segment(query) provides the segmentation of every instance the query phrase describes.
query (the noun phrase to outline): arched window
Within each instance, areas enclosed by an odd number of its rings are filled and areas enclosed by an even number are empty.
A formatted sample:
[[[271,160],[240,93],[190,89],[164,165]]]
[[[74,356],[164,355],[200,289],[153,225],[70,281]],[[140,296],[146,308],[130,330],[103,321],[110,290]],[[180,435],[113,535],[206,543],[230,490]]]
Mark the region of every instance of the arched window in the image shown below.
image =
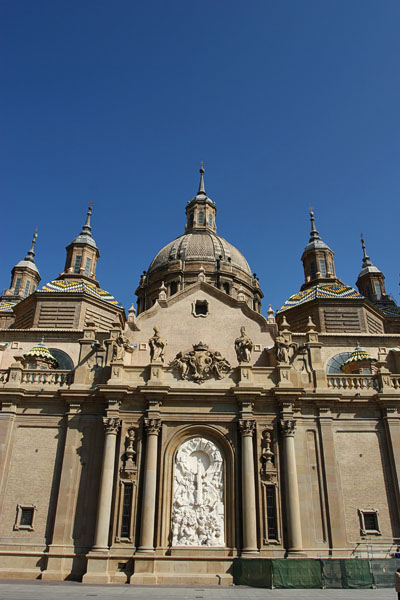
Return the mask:
[[[194,437],[183,443],[179,448],[176,454],[174,468],[171,528],[172,532],[172,546],[194,546],[217,547],[225,546],[224,515],[224,461],[221,451],[215,443],[208,439],[201,437]]]
[[[200,211],[198,215],[198,221],[199,225],[204,225],[205,221],[205,216],[203,211]]]
[[[49,348],[50,353],[51,353],[58,362],[58,369],[65,370],[72,370],[74,369],[74,365],[72,360],[68,354],[62,350],[55,348]]]
[[[342,366],[350,356],[351,352],[343,352],[338,354],[337,354],[330,358],[327,364],[326,369],[327,374],[344,374],[341,368]]]

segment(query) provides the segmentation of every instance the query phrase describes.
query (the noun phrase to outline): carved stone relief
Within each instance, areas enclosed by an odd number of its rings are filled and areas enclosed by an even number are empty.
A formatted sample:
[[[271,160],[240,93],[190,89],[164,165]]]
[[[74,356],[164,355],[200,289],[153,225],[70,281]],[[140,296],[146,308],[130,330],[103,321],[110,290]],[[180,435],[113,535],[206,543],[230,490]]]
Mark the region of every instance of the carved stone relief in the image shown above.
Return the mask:
[[[213,376],[218,379],[222,379],[231,371],[231,367],[228,361],[222,356],[220,352],[213,352],[209,350],[207,345],[200,342],[197,344],[193,345],[193,351],[186,352],[179,352],[169,366],[173,370],[179,371],[181,378],[186,380],[190,379],[196,383],[202,383],[207,379]]]
[[[211,441],[197,436],[185,442],[180,447],[175,458],[172,515],[172,546],[225,546],[224,531],[224,467],[222,455],[218,447]]]

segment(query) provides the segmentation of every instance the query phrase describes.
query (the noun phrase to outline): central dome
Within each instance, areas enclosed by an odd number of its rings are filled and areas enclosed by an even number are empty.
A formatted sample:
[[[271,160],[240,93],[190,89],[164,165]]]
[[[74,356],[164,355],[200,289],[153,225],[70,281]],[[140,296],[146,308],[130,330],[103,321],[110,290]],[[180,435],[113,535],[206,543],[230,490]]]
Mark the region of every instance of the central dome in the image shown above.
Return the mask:
[[[234,266],[250,276],[253,274],[246,260],[239,250],[225,240],[214,232],[209,230],[201,230],[184,234],[179,237],[168,244],[158,252],[149,267],[148,272],[149,274],[158,269],[168,266],[169,261],[180,260],[187,262],[192,261],[200,261],[211,262],[215,264],[217,260],[221,260],[229,262]]]
[[[200,184],[197,194],[186,206],[186,220],[185,233],[168,244],[159,251],[141,278],[136,293],[138,297],[138,314],[150,308],[159,299],[165,299],[200,281],[204,281],[242,302],[246,302],[250,308],[260,312],[262,294],[257,277],[253,275],[249,265],[240,251],[216,233],[216,205],[206,194],[204,184],[204,169],[200,168]]]

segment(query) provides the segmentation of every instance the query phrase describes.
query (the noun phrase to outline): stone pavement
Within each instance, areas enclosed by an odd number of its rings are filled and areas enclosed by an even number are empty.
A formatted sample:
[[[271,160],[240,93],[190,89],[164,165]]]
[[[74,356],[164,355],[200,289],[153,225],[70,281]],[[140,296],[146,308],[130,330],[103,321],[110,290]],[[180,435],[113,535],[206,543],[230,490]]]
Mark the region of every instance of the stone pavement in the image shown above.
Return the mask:
[[[72,582],[49,582],[0,579],[0,600],[56,600],[112,600],[161,600],[173,598],[175,600],[309,600],[384,600],[397,599],[394,589],[386,588],[359,590],[310,589],[282,590],[274,590],[236,586],[231,587],[205,586],[134,586],[121,584],[99,585],[88,585]]]

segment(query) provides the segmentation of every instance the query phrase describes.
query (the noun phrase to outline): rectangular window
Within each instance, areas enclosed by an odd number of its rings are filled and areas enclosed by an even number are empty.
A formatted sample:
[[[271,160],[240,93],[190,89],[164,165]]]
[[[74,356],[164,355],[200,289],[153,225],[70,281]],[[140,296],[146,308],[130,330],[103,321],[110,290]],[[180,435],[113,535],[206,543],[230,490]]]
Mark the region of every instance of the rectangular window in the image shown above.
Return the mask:
[[[360,519],[361,531],[361,535],[373,534],[377,535],[381,535],[379,524],[378,515],[378,510],[374,509],[358,509]]]
[[[32,505],[17,505],[16,518],[14,525],[14,530],[25,530],[34,531],[34,521],[36,509],[36,506]]]
[[[320,267],[320,271],[321,277],[326,277],[327,275],[327,271],[326,260],[324,259],[320,259],[319,262]]]
[[[80,269],[82,260],[82,257],[83,256],[79,255],[75,257],[74,270],[73,272],[76,273],[80,273]]]
[[[14,294],[17,295],[19,294],[21,286],[22,280],[22,278],[17,278],[15,283]]]
[[[267,485],[266,488],[267,512],[268,538],[270,540],[278,540],[277,522],[276,490],[274,485]]]
[[[30,285],[30,281],[27,281],[25,285],[24,296],[25,297],[27,297],[29,293]]]
[[[316,267],[314,262],[311,262],[310,265],[310,275],[311,279],[314,279],[316,276]]]
[[[379,282],[375,282],[374,286],[375,288],[375,292],[377,300],[380,300],[382,296],[381,287]]]
[[[121,527],[121,538],[130,538],[131,515],[132,507],[133,485],[130,483],[124,483],[123,502],[122,512]]]
[[[85,273],[85,276],[89,277],[90,270],[91,264],[91,259],[89,258],[87,258],[86,261],[84,275]]]

